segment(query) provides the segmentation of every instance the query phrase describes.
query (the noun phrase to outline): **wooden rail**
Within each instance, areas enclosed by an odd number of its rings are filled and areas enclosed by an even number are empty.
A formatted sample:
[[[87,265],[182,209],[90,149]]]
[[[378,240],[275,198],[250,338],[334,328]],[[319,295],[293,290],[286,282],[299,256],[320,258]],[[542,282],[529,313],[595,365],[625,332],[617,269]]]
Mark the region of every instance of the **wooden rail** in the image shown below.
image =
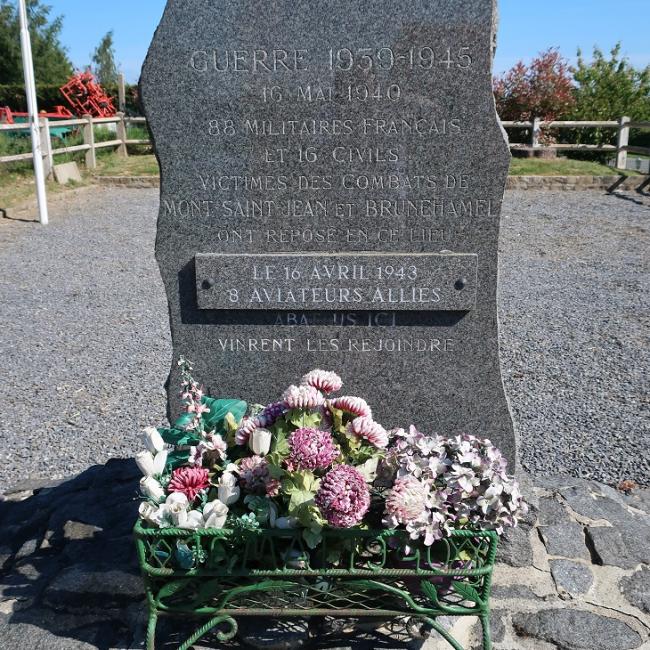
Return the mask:
[[[528,150],[593,151],[616,152],[616,168],[624,170],[627,166],[627,153],[650,155],[650,148],[629,146],[630,129],[650,129],[650,122],[633,122],[627,117],[623,117],[616,121],[543,121],[538,118],[528,121],[502,121],[502,127],[513,129],[526,129],[531,131],[529,143],[510,143],[511,150]],[[46,119],[39,119],[43,145],[45,170],[48,175],[52,172],[54,156],[85,151],[86,167],[93,170],[96,166],[96,149],[115,147],[119,156],[128,156],[128,145],[151,145],[150,139],[131,139],[127,137],[127,125],[146,125],[146,117],[128,117],[119,112],[116,116],[108,118],[93,118],[89,116],[74,119],[50,121]],[[572,143],[552,144],[541,144],[541,137],[543,129],[617,129],[617,145],[601,145]],[[50,133],[51,127],[79,127],[83,134],[84,144],[65,147],[53,148]],[[116,138],[109,141],[95,142],[94,126],[116,124]],[[33,155],[29,152],[0,157],[0,164],[31,160]],[[12,125],[0,124],[0,132],[24,131],[30,128],[26,123]]]
[[[503,128],[518,128],[531,130],[530,141],[526,143],[510,143],[511,150],[534,150],[595,151],[607,151],[616,152],[616,168],[622,170],[627,169],[627,153],[634,153],[642,155],[650,155],[650,148],[630,146],[629,141],[630,129],[650,129],[650,122],[632,122],[630,118],[625,116],[616,121],[543,121],[538,118],[528,121],[502,121]],[[582,128],[617,129],[617,145],[571,144],[541,144],[540,140],[543,129],[584,129]]]
[[[106,148],[115,148],[120,156],[128,156],[128,145],[150,145],[150,139],[139,139],[127,138],[128,126],[132,124],[146,125],[146,118],[140,117],[127,117],[122,112],[113,117],[105,118],[93,118],[89,116],[78,118],[52,121],[45,118],[39,119],[45,170],[46,175],[51,175],[55,156],[79,152],[85,152],[85,160],[87,169],[95,169],[97,164],[96,157],[96,150]],[[83,136],[83,144],[53,148],[51,133],[51,128],[70,128],[78,128]],[[116,137],[108,141],[96,141],[94,127],[109,124],[116,124]],[[31,160],[33,156],[32,152],[0,157],[0,164]],[[30,128],[26,122],[16,124],[0,124],[0,133],[7,132],[25,131]]]

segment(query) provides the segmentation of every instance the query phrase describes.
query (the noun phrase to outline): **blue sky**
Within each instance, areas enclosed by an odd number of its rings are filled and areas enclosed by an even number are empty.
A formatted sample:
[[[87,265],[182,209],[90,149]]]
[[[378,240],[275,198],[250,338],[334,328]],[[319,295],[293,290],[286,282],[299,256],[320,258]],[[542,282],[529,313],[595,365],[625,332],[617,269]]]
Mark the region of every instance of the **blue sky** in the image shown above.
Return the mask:
[[[650,22],[650,0],[545,0],[534,2],[526,0],[500,0],[501,21],[498,52],[495,67],[496,72],[504,71],[521,59],[528,60],[537,53],[552,46],[558,46],[567,58],[574,60],[578,45],[589,54],[595,44],[608,51],[618,40],[622,42],[624,51],[636,66],[650,65],[650,38],[647,33]],[[109,0],[105,2],[74,0],[46,0],[53,8],[53,13],[65,15],[63,39],[74,64],[81,67],[89,62],[92,52],[103,35],[110,29],[114,30],[118,63],[130,82],[136,81],[149,43],[164,8],[165,0]]]

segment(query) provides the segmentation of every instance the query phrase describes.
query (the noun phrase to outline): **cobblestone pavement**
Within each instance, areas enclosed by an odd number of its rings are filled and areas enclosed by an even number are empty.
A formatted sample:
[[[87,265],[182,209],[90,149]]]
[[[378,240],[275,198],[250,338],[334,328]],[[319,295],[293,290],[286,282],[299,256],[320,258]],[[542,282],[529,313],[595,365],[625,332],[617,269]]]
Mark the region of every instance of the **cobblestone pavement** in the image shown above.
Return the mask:
[[[528,491],[531,511],[525,522],[502,540],[494,576],[492,630],[496,650],[648,650],[650,642],[650,489],[626,495],[598,483],[578,479],[555,477],[537,481]],[[105,465],[92,467],[74,479],[41,490],[32,483],[19,486],[0,503],[0,647],[14,650],[96,650],[143,648],[146,609],[130,530],[137,515],[136,491],[140,474],[132,460],[114,460]],[[263,619],[250,624],[242,623],[239,636],[231,648],[327,648],[450,650],[437,638],[406,644],[366,626],[343,637],[336,633],[309,639],[307,625],[302,621],[288,629]],[[445,620],[446,625],[467,650],[480,650],[475,619]],[[192,632],[169,620],[160,630],[160,648],[172,649]],[[226,647],[210,639],[195,648]]]
[[[162,387],[171,358],[165,297],[153,255],[158,193],[155,189],[92,188],[56,201],[48,228],[15,219],[32,218],[31,213],[14,213],[13,219],[0,219],[0,350],[4,371],[0,377],[0,486],[8,487],[25,478],[60,478],[72,475],[97,462],[136,451],[135,432],[142,426],[159,422],[166,407]],[[638,194],[606,195],[601,192],[512,192],[507,192],[504,207],[500,306],[504,377],[521,440],[523,465],[533,472],[569,474],[615,484],[625,477],[650,486],[650,408],[650,353],[648,339],[650,316],[650,197]]]

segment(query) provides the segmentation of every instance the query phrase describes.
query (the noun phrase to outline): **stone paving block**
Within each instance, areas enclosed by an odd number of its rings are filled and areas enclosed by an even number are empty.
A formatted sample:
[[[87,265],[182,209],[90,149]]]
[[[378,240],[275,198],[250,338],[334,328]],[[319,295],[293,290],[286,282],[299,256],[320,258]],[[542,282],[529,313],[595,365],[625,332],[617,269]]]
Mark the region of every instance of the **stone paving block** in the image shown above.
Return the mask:
[[[550,555],[568,558],[589,560],[590,556],[589,551],[585,543],[585,534],[582,526],[576,523],[570,522],[548,526],[544,526],[539,528],[545,546]]]
[[[547,526],[570,522],[570,517],[566,508],[557,499],[550,497],[546,497],[539,500],[539,511],[538,526]]]
[[[620,589],[630,603],[650,615],[650,568],[644,567],[631,576],[622,578],[619,584]]]
[[[518,527],[507,530],[505,534],[500,540],[497,552],[497,561],[515,567],[520,567],[529,566],[533,560],[533,554],[530,539],[531,527],[527,525],[521,525]]]
[[[643,530],[639,531],[633,529],[623,530],[611,527],[588,527],[587,535],[601,564],[608,566],[614,566],[626,569],[634,568],[641,563],[650,564],[650,536],[646,535]]]
[[[593,574],[590,568],[583,564],[566,560],[550,560],[551,573],[557,587],[560,592],[566,592],[572,595],[578,595],[586,593],[591,587],[594,579]]]
[[[588,488],[582,487],[572,487],[561,490],[561,495],[575,512],[587,518],[594,520],[606,520],[616,525],[625,526],[633,523],[639,519],[620,503],[608,497],[594,496],[592,492]]]
[[[642,640],[639,634],[622,621],[585,611],[565,609],[550,609],[530,614],[518,614],[513,617],[513,624],[518,634],[525,637],[531,637],[554,644],[563,650],[633,650],[641,646]]]

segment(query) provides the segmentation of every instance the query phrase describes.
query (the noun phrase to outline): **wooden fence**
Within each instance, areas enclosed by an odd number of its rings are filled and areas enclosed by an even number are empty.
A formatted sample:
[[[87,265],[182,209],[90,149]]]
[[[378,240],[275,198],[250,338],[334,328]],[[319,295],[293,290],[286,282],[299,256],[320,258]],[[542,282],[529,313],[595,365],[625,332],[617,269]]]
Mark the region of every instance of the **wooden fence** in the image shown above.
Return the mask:
[[[525,129],[530,131],[530,141],[526,143],[510,143],[511,150],[547,150],[612,152],[616,154],[616,168],[622,170],[627,168],[627,153],[634,153],[644,155],[650,155],[650,148],[629,146],[630,129],[650,129],[650,122],[632,122],[629,117],[623,117],[616,121],[545,121],[535,118],[531,121],[502,121],[503,128]],[[580,144],[576,143],[548,144],[541,144],[542,133],[544,129],[590,129],[588,128],[605,129],[615,129],[617,133],[617,145],[610,145]]]
[[[54,157],[58,155],[85,152],[85,161],[87,169],[95,169],[97,165],[96,156],[97,149],[114,148],[119,156],[128,156],[128,145],[150,145],[150,139],[128,139],[128,125],[146,125],[146,117],[128,117],[121,113],[117,113],[114,117],[104,118],[93,118],[89,116],[73,119],[51,121],[45,118],[39,119],[44,163],[44,170],[47,177],[51,174],[54,163]],[[83,144],[53,148],[50,127],[55,128],[77,127],[83,135]],[[115,138],[107,141],[96,141],[94,126],[104,126],[115,123]],[[0,163],[8,163],[33,160],[33,152],[29,152],[0,157]],[[24,123],[16,124],[0,124],[0,133],[12,131],[24,131],[29,127]]]
[[[505,128],[530,130],[530,140],[526,143],[510,143],[511,150],[534,150],[593,151],[616,153],[616,168],[622,170],[627,169],[627,154],[632,153],[650,156],[650,148],[629,146],[630,129],[650,129],[650,122],[633,122],[627,117],[623,117],[616,121],[553,121],[545,122],[537,118],[530,121],[505,121],[501,123]],[[119,112],[115,117],[105,118],[93,118],[89,116],[80,119],[58,120],[51,122],[47,119],[40,119],[45,173],[50,176],[56,155],[85,151],[86,167],[90,169],[96,168],[96,150],[104,148],[114,148],[120,156],[128,156],[128,145],[150,145],[149,139],[129,139],[127,135],[128,125],[146,125],[146,117],[128,117]],[[605,129],[615,129],[617,133],[617,145],[570,144],[541,144],[543,129],[588,129],[590,128]],[[79,127],[83,134],[83,144],[65,147],[53,148],[50,132],[50,126],[58,128],[63,127]],[[116,137],[111,141],[95,142],[94,126],[116,124]],[[0,157],[0,163],[8,163],[20,161],[31,160],[34,155],[30,152]],[[0,132],[24,130],[28,128],[25,123],[12,125],[0,124]]]

